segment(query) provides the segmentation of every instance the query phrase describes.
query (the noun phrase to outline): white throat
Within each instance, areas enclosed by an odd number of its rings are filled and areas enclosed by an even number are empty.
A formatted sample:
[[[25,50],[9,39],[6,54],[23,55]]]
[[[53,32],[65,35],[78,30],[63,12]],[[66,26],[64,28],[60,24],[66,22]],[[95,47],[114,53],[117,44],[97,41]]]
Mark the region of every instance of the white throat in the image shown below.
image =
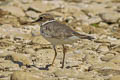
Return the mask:
[[[47,21],[41,24],[41,26],[46,25],[44,24],[50,23],[55,21],[57,20],[49,20],[51,21]]]

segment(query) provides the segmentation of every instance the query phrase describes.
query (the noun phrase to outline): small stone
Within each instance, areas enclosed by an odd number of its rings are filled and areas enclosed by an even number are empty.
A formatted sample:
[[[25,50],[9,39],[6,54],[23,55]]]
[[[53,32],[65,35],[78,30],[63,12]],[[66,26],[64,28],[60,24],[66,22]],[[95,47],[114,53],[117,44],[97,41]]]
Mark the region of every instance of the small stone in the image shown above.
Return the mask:
[[[13,60],[11,61],[19,63],[20,66],[27,65],[32,65],[33,64],[31,60],[27,57],[28,56],[24,54],[14,53],[12,54],[11,54],[7,56],[6,57],[7,60]]]
[[[120,2],[120,0],[111,0],[114,2]]]
[[[5,11],[7,11],[14,15],[18,17],[25,16],[25,14],[23,10],[21,8],[13,6],[5,6],[1,8]]]
[[[105,76],[111,75],[112,78],[112,75],[119,75],[120,71],[120,70],[108,69],[110,68],[106,69],[108,68],[104,69],[98,69],[97,72],[100,73]],[[110,78],[110,76],[108,77]],[[109,79],[109,80],[110,80],[111,79]]]
[[[41,12],[45,12],[56,8],[60,6],[58,5],[56,5],[52,3],[49,3],[41,1],[34,1],[30,6],[30,8],[34,9]]]
[[[102,61],[108,61],[114,58],[114,54],[108,54],[102,57],[101,58]]]
[[[89,24],[94,24],[98,23],[102,21],[100,17],[96,16],[97,17],[93,17],[85,21]]]
[[[108,24],[104,22],[100,22],[98,26],[105,29],[109,27],[109,25]]]
[[[73,78],[79,75],[77,73],[76,70],[66,69],[68,70],[64,69],[66,70],[62,69],[64,70],[58,69],[54,72],[56,74],[54,75],[61,77],[65,77],[69,76],[69,77]]]
[[[109,61],[115,63],[116,64],[120,64],[120,56],[117,56],[115,57],[111,60]]]
[[[33,11],[27,11],[26,13],[29,17],[34,18],[40,17],[39,16],[39,14]]]
[[[83,11],[84,9],[85,14],[87,14],[89,16],[94,16],[103,12],[107,12],[107,9],[104,7],[108,6],[106,4],[102,4],[92,3],[92,5],[83,4],[82,6],[84,6]],[[95,0],[95,1],[96,1],[97,0]]]
[[[25,51],[27,54],[35,54],[35,50],[32,48],[26,48]]]
[[[33,73],[21,71],[16,71],[15,73],[14,71],[10,78],[10,80],[44,80],[42,78],[37,75],[36,75]]]
[[[100,45],[98,49],[100,51],[105,52],[109,51],[109,50],[108,46],[104,45]]]
[[[108,69],[119,70],[119,65],[115,64],[114,63],[109,61],[110,62],[100,62],[96,64],[97,63],[94,63],[95,65],[91,67],[95,70],[100,69]]]
[[[112,76],[109,80],[120,80],[120,75],[114,75],[116,76]]]
[[[5,58],[6,56],[11,54],[15,52],[12,51],[2,50],[0,52],[0,58]]]
[[[89,26],[83,25],[82,28],[83,32],[88,33],[94,33],[95,31],[95,27],[91,26]]]
[[[77,54],[81,54],[83,52],[80,50],[75,50],[74,53]]]
[[[101,19],[106,22],[109,23],[113,23],[118,22],[116,21],[120,18],[120,14],[116,12],[110,11],[112,12],[108,12],[100,14]]]
[[[24,3],[29,3],[33,2],[33,0],[20,0]]]
[[[6,60],[1,60],[0,58],[0,70],[19,70],[20,69],[18,65],[13,63],[13,62]]]

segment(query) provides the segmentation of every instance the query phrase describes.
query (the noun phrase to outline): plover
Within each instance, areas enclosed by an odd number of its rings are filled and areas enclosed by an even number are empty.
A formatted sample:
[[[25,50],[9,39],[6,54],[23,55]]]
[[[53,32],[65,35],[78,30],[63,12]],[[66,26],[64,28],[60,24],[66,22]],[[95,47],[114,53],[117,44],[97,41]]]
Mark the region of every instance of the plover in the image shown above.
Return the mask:
[[[55,20],[53,16],[53,15],[45,13],[46,14],[41,14],[37,20],[33,21],[33,23],[36,22],[41,23],[40,26],[40,32],[43,37],[52,44],[55,52],[55,54],[51,65],[53,65],[56,57],[57,56],[56,45],[62,45],[63,47],[63,56],[62,65],[61,69],[62,68],[64,67],[64,63],[65,59],[66,49],[64,45],[65,44],[70,44],[80,39],[87,39],[91,40],[95,38],[91,36],[90,36],[87,34],[81,34],[77,32],[76,32],[68,26],[67,25]]]

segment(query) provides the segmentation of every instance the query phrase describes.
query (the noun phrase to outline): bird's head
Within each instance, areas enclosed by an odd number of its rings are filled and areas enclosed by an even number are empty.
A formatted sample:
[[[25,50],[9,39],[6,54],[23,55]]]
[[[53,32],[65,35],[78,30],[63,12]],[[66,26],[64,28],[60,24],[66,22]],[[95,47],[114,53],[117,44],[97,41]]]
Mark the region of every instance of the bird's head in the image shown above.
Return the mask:
[[[40,22],[44,23],[44,22],[52,20],[54,20],[53,15],[49,14],[45,13],[47,14],[41,14],[37,20],[33,21],[33,23]]]

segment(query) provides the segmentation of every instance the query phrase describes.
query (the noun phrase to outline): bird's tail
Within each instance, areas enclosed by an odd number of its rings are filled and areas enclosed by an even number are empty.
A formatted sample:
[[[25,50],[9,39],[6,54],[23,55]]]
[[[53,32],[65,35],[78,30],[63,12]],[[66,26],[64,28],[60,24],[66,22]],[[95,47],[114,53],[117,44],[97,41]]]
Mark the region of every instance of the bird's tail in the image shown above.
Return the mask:
[[[86,39],[91,40],[95,39],[95,37],[88,35],[90,34],[87,34],[83,33],[85,34],[82,33],[74,32],[74,35],[79,37],[81,39]]]

